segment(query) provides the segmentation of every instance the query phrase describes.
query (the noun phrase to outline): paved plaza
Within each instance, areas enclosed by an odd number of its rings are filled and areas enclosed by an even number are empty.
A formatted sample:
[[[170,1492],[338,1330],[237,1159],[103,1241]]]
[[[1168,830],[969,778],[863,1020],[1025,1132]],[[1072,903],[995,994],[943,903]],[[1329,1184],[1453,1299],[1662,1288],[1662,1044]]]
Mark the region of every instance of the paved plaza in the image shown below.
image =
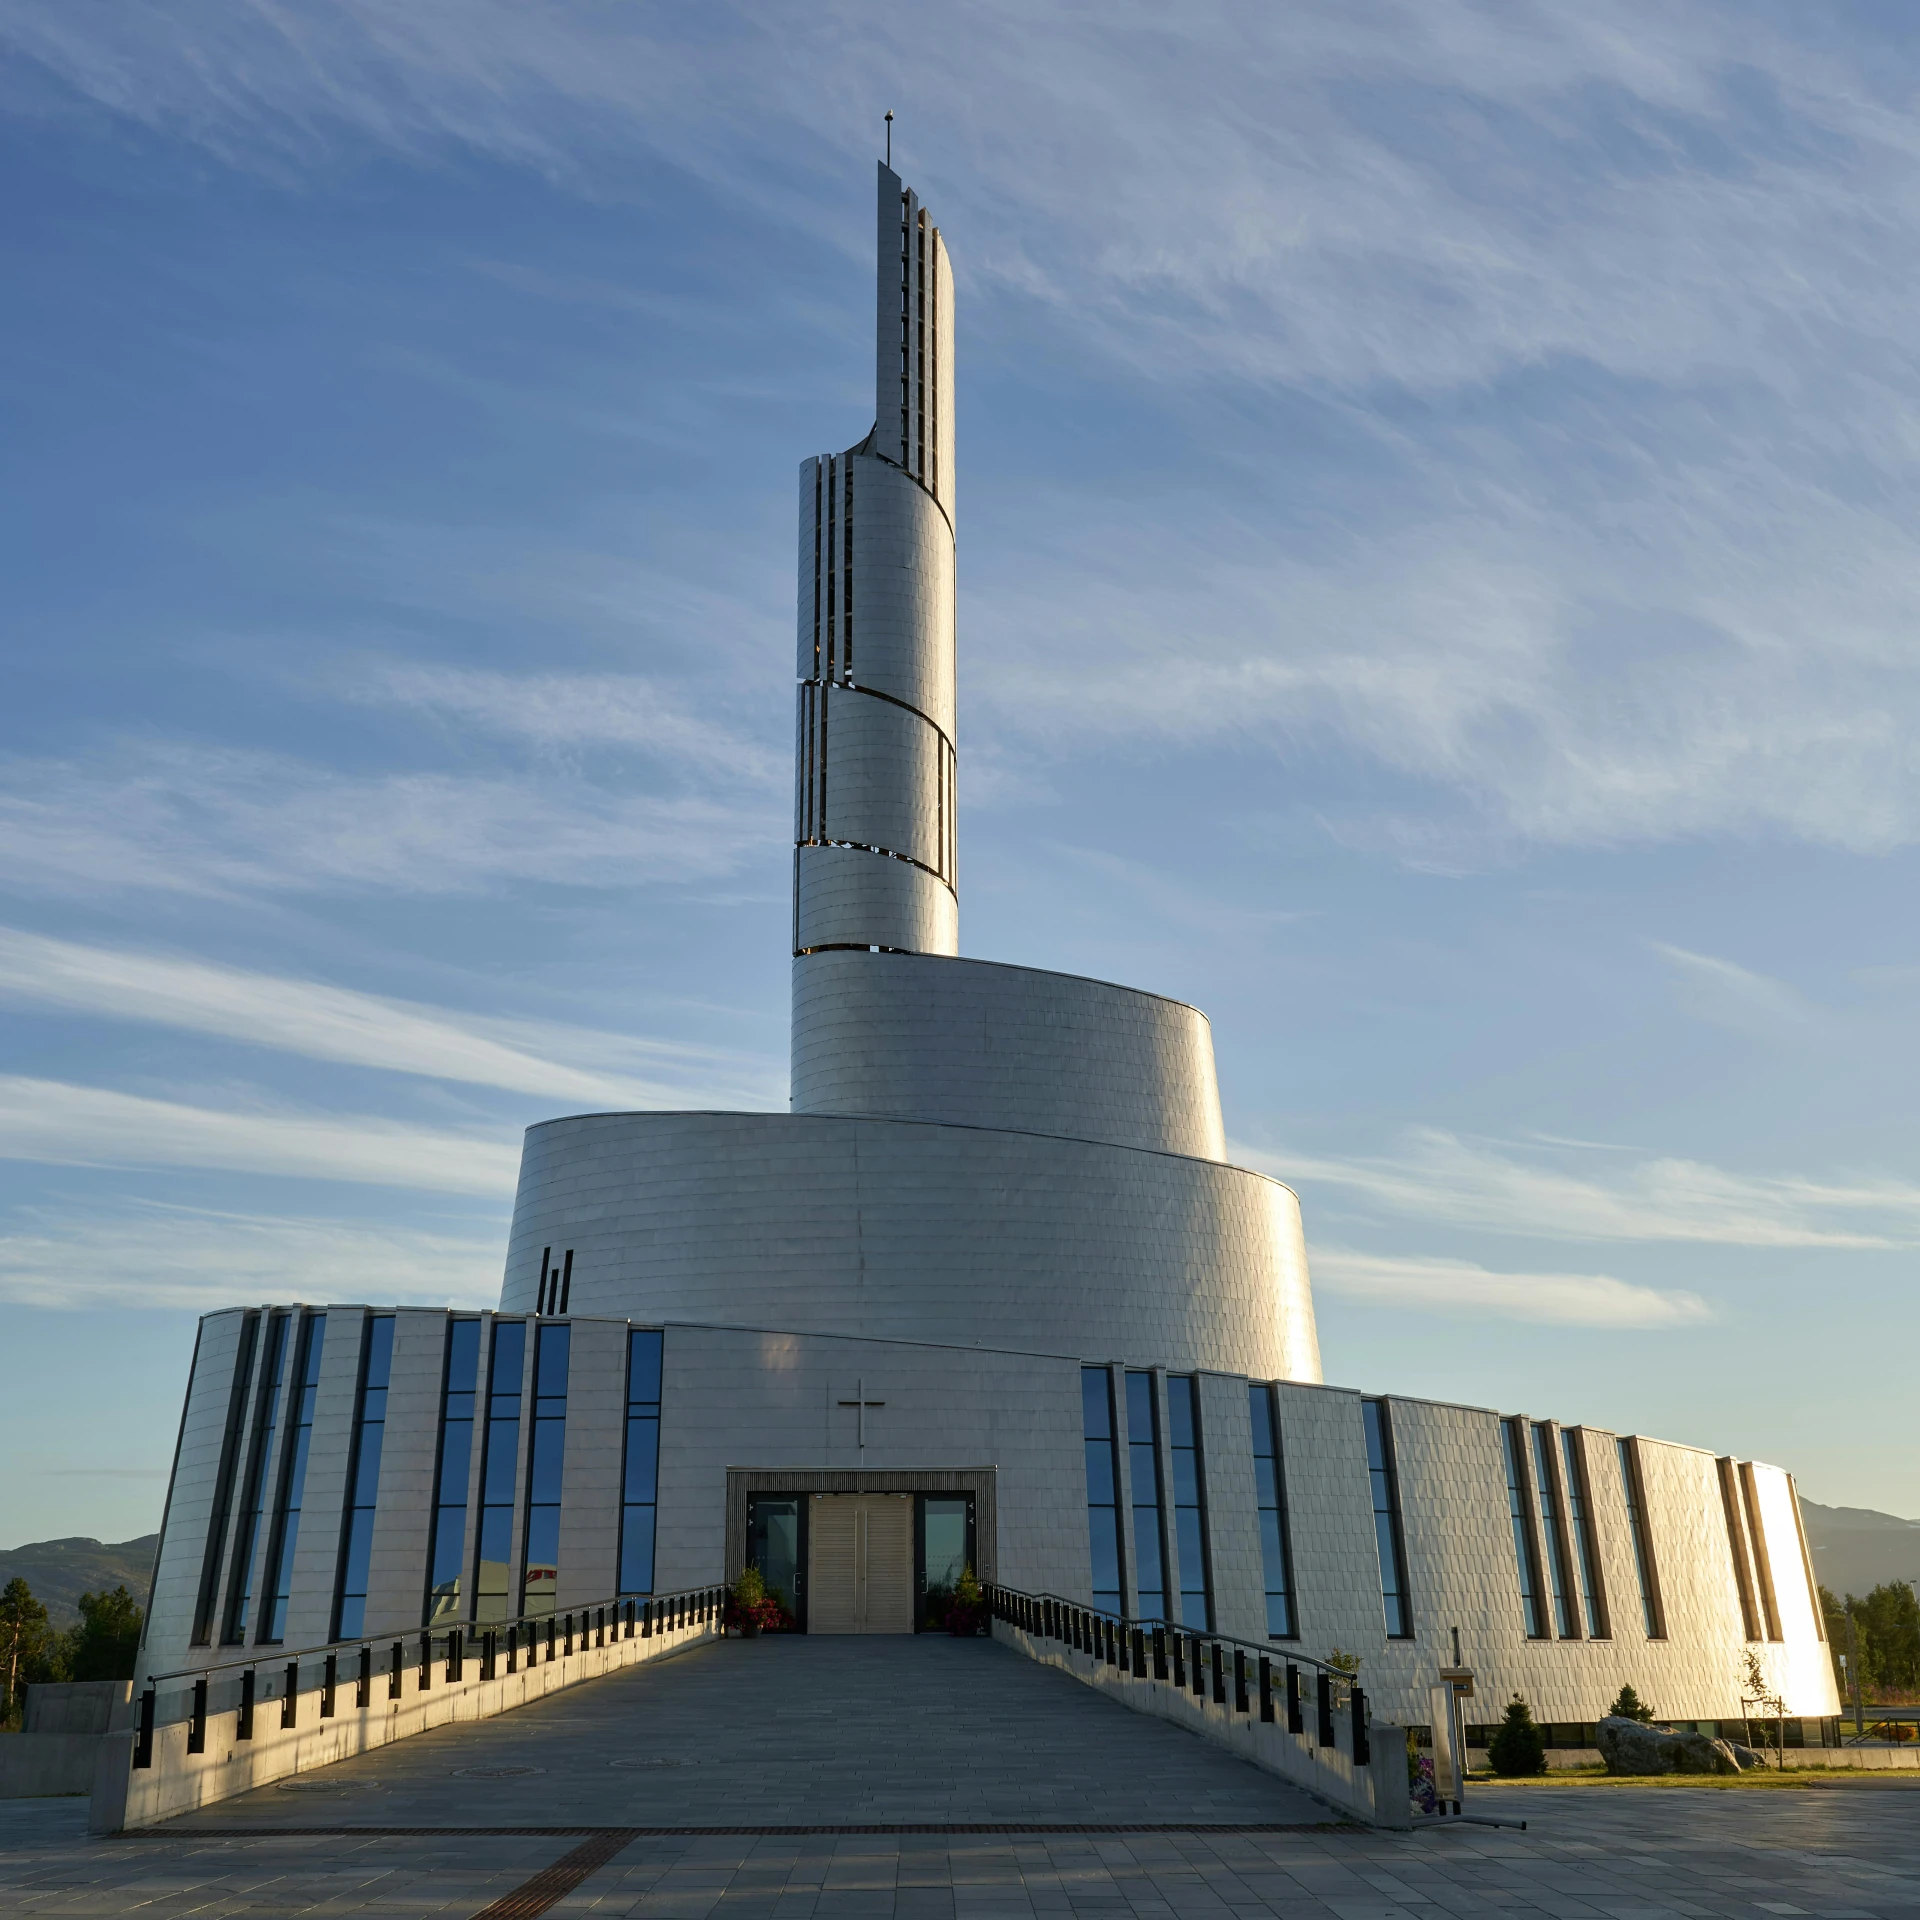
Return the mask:
[[[991,1643],[927,1639],[727,1642],[587,1685],[481,1726],[437,1732],[128,1838],[90,1839],[82,1800],[0,1803],[0,1913],[86,1919],[271,1916],[645,1916],[647,1920],[826,1920],[832,1915],[967,1920],[1038,1914],[1331,1916],[1351,1920],[1430,1915],[1733,1915],[1920,1916],[1920,1792],[1898,1785],[1825,1786],[1772,1792],[1598,1788],[1487,1789],[1478,1804],[1529,1823],[1527,1832],[1479,1827],[1389,1835],[1333,1826],[1320,1806],[1176,1730],[1136,1715]]]

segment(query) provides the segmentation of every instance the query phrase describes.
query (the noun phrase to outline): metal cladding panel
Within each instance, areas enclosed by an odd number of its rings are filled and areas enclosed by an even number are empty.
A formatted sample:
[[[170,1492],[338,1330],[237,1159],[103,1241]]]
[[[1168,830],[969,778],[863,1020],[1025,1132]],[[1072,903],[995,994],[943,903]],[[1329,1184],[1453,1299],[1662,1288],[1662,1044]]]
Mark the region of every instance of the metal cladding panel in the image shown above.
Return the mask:
[[[215,1510],[220,1463],[226,1435],[244,1312],[233,1309],[209,1315],[201,1323],[166,1506],[166,1523],[157,1558],[141,1659],[143,1671],[164,1671],[186,1664],[209,1544],[208,1536]],[[239,1480],[239,1459],[231,1464],[232,1478]],[[223,1543],[212,1542],[217,1561]],[[244,1456],[244,1431],[237,1453]]]
[[[1072,975],[931,955],[824,952],[796,956],[793,975],[792,1095],[795,1111],[913,1118],[1066,1136],[1224,1162],[1225,1144],[1210,1027],[1204,1015],[1182,1002]]]
[[[571,1320],[566,1439],[564,1460],[557,1604],[561,1609],[598,1602],[614,1594],[618,1584],[619,1535],[625,1438],[627,1326],[604,1320]]]
[[[339,1572],[347,1476],[367,1311],[359,1306],[329,1306],[307,1454],[299,1529],[295,1543],[290,1600],[283,1638],[288,1645],[317,1644],[331,1637],[334,1594]]]
[[[425,1609],[449,1320],[454,1316],[442,1311],[401,1308],[397,1312],[369,1568],[365,1626],[370,1637],[419,1630]]]
[[[574,1247],[573,1310],[589,1314],[732,1323],[1076,1354],[1097,1343],[1131,1361],[1317,1380],[1320,1363],[1311,1330],[1282,1319],[1287,1274],[1305,1270],[1296,1198],[1266,1177],[1207,1161],[1077,1140],[987,1129],[803,1115],[622,1114],[563,1119],[528,1131],[502,1301],[508,1310],[532,1307],[542,1245]]]
[[[933,875],[903,859],[856,848],[803,845],[796,850],[796,948],[876,947],[948,955],[957,950],[957,902],[953,890]]]
[[[853,472],[852,560],[856,588],[852,609],[851,675],[857,685],[877,690],[916,709],[953,742],[956,731],[955,554],[953,532],[939,506],[912,479],[884,461],[868,456],[850,456]]]
[[[802,798],[809,838],[896,854],[951,882],[947,868],[951,812],[951,770],[947,743],[924,715],[853,687],[810,688],[806,707],[821,710],[816,731],[830,741],[826,778]]]

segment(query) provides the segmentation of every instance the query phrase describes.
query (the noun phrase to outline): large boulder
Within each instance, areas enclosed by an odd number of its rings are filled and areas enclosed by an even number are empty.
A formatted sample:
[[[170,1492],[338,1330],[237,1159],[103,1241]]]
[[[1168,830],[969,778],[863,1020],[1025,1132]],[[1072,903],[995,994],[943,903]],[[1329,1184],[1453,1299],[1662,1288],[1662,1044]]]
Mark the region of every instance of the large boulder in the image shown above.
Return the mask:
[[[1610,1716],[1597,1723],[1597,1744],[1610,1774],[1649,1775],[1672,1773],[1732,1774],[1741,1771],[1742,1762],[1730,1743],[1694,1732],[1672,1732],[1621,1717]]]

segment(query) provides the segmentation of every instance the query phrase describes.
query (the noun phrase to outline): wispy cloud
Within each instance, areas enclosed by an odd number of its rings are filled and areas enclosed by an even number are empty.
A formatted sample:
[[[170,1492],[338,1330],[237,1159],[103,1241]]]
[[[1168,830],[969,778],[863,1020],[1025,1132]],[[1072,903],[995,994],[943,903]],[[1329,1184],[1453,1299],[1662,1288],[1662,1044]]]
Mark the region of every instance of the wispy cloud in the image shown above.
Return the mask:
[[[769,1107],[785,1100],[782,1063],[681,1043],[660,1042],[549,1023],[468,1015],[314,982],[150,953],[86,945],[0,927],[0,1000],[170,1026],[306,1057],[611,1107]]]
[[[1697,1243],[1772,1248],[1884,1249],[1920,1244],[1920,1187],[1888,1179],[1827,1183],[1796,1177],[1756,1177],[1678,1158],[1637,1158],[1582,1173],[1437,1129],[1410,1129],[1396,1154],[1345,1159],[1234,1148],[1236,1158],[1306,1189],[1338,1189],[1398,1215],[1512,1235],[1564,1241]]]
[[[1691,1292],[1662,1290],[1604,1275],[1549,1272],[1497,1272],[1467,1261],[1386,1256],[1315,1244],[1310,1260],[1316,1287],[1334,1294],[1433,1314],[1504,1319],[1557,1326],[1628,1330],[1678,1327],[1703,1323],[1714,1317],[1706,1302]]]
[[[192,1167],[349,1182],[511,1200],[517,1176],[518,1140],[399,1124],[373,1116],[318,1116],[267,1109],[203,1107],[23,1076],[0,1076],[0,1158],[51,1164],[104,1167]]]
[[[1690,1004],[1702,1018],[1769,1041],[1810,1036],[1829,1025],[1822,1011],[1781,982],[1726,960],[1655,941],[1654,950],[1677,970],[1685,986]]]
[[[0,880],[48,895],[160,889],[201,895],[333,891],[485,894],[517,881],[603,888],[703,879],[733,872],[753,854],[783,842],[787,823],[778,806],[696,796],[662,797],[571,780],[479,779],[424,773],[358,778],[265,752],[132,744],[85,760],[0,760]]]
[[[222,1306],[292,1300],[483,1307],[497,1303],[505,1235],[358,1227],[321,1217],[278,1216],[135,1203],[73,1222],[28,1213],[0,1232],[0,1299],[52,1310],[82,1310],[111,1305],[210,1311]]]

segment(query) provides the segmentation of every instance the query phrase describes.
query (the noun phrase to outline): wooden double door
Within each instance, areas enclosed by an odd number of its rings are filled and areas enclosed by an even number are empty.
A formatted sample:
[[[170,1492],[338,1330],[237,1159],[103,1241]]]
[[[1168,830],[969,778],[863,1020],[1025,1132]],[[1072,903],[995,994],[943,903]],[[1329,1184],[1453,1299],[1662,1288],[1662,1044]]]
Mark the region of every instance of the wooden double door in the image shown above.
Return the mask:
[[[808,1518],[807,1632],[814,1634],[911,1633],[915,1627],[915,1502],[912,1494],[816,1494],[811,1497]]]

